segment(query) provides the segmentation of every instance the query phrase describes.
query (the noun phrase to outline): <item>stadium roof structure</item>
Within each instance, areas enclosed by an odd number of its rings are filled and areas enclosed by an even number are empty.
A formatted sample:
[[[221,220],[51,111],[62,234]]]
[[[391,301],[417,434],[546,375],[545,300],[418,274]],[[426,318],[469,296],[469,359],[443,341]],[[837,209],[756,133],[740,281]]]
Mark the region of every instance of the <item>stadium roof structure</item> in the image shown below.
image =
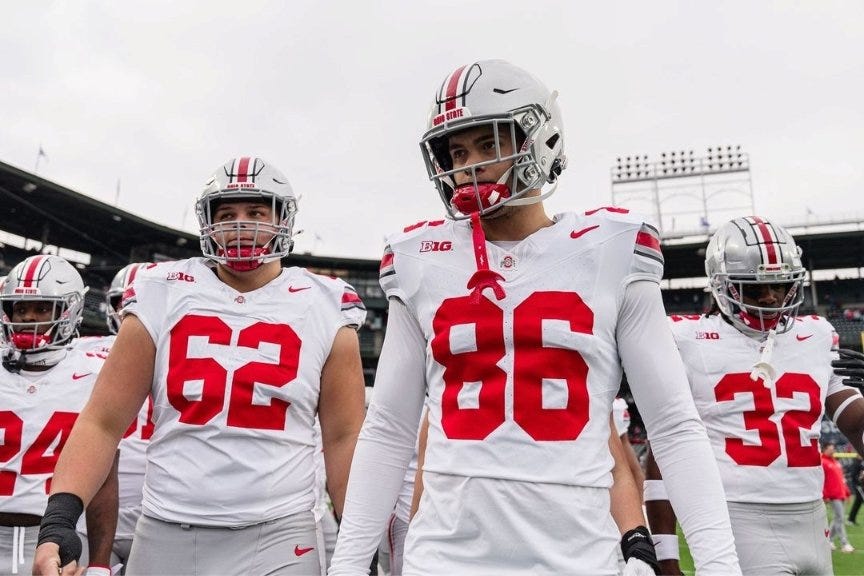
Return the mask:
[[[0,161],[0,230],[40,242],[90,254],[92,264],[99,266],[124,265],[133,259],[134,251],[144,246],[154,247],[172,257],[185,257],[198,252],[198,236],[160,225]]]

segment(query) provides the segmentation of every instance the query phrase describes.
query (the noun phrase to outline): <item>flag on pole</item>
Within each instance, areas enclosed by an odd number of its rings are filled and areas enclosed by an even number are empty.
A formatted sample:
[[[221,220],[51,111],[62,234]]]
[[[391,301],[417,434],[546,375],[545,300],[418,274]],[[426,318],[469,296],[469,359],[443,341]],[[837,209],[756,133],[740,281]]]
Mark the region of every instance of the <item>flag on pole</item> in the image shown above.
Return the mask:
[[[40,142],[34,166],[34,173],[38,170],[39,163],[41,158],[45,158],[46,161],[48,161],[48,158]]]

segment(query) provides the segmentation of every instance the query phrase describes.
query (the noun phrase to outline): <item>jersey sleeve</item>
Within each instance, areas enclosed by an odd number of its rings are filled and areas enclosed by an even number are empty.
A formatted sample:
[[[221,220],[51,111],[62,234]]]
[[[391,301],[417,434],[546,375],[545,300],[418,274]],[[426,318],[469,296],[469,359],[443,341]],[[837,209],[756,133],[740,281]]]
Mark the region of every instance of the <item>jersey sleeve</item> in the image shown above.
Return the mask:
[[[396,257],[391,244],[388,243],[384,250],[380,265],[379,276],[379,280],[381,287],[388,299],[393,298],[406,302],[406,295],[400,284],[397,274],[396,263]]]
[[[164,269],[160,267],[155,267],[143,271],[139,271],[134,284],[129,286],[122,295],[121,306],[121,317],[131,314],[137,317],[148,332],[153,342],[157,342],[166,318],[165,311],[165,304],[168,299],[168,285],[163,276],[155,271]]]
[[[343,287],[341,301],[341,316],[342,326],[349,326],[358,329],[364,325],[367,313],[365,305],[353,287],[341,280]]]
[[[635,238],[630,270],[625,284],[639,280],[647,280],[659,283],[663,276],[664,260],[661,248],[659,231],[649,223],[642,222]]]

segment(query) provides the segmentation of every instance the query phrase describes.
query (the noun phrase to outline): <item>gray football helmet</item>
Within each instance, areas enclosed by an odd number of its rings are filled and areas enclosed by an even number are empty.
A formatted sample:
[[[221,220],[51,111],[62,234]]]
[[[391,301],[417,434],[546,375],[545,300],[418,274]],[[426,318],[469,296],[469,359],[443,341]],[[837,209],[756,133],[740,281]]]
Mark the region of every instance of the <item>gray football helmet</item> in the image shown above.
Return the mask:
[[[274,166],[257,157],[238,157],[219,167],[206,184],[196,203],[196,213],[200,228],[200,238],[202,253],[209,259],[237,270],[252,270],[266,262],[280,259],[288,255],[293,247],[292,234],[295,215],[297,211],[297,199],[286,177]],[[272,223],[248,221],[213,222],[213,213],[221,201],[263,201],[271,206],[273,217]],[[226,234],[236,233],[242,230],[254,230],[254,238],[252,246],[226,240]]]
[[[475,211],[483,215],[508,204],[515,205],[533,203],[551,194],[555,187],[542,196],[519,199],[531,190],[540,189],[545,183],[554,183],[566,165],[561,113],[556,102],[557,92],[551,92],[531,74],[505,61],[499,60],[485,60],[462,66],[447,76],[438,90],[428,118],[427,129],[421,140],[421,148],[429,177],[434,183],[451,219],[466,219]],[[496,158],[453,169],[448,146],[449,136],[459,131],[480,126],[490,126],[496,136]],[[478,182],[476,168],[508,160],[513,160],[513,167],[496,183]],[[472,183],[456,187],[453,175],[461,171],[471,171]],[[504,156],[498,139],[510,141],[513,154]]]
[[[721,312],[742,332],[750,335],[763,336],[772,330],[781,333],[790,330],[804,297],[803,286],[806,270],[802,265],[801,251],[790,234],[783,228],[756,216],[732,219],[719,227],[709,242],[706,251],[705,267],[710,289]],[[755,286],[784,284],[785,294],[784,300],[775,308],[744,303],[744,295]]]
[[[77,335],[79,326],[83,318],[84,296],[88,290],[76,268],[61,257],[52,255],[38,255],[29,257],[14,267],[8,274],[0,296],[3,335],[8,345],[24,353],[39,352],[63,348]],[[50,303],[53,308],[51,319],[47,321],[12,322],[14,304],[20,301],[36,301]]]
[[[123,294],[133,282],[139,270],[152,264],[150,263],[133,263],[124,267],[116,273],[106,294],[106,323],[111,334],[117,334],[119,330],[121,319],[119,309]]]

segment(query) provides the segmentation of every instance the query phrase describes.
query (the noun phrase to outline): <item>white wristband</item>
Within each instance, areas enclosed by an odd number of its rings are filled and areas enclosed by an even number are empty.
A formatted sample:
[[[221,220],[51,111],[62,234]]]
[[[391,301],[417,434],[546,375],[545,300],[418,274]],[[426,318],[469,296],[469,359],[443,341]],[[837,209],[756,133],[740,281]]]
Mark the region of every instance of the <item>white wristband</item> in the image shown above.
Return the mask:
[[[652,534],[652,539],[658,561],[669,560],[679,560],[679,549],[678,538],[676,534]]]
[[[645,502],[659,500],[668,500],[668,496],[666,491],[664,482],[661,480],[644,480],[644,490],[643,499]]]
[[[84,576],[111,576],[112,573],[110,568],[106,567],[98,566],[89,566],[85,572],[84,571]]]

